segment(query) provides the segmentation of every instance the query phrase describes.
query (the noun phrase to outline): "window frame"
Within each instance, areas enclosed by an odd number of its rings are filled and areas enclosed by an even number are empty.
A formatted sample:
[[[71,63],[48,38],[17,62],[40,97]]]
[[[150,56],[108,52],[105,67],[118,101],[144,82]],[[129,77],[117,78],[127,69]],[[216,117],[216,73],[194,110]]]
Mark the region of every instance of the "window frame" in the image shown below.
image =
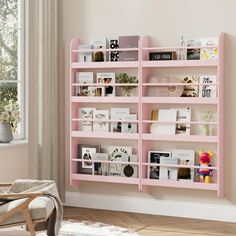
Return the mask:
[[[1,81],[3,84],[9,82],[16,83],[17,89],[17,95],[18,93],[17,99],[19,103],[21,111],[21,119],[20,123],[19,132],[18,134],[14,134],[14,140],[23,140],[27,138],[26,131],[26,119],[27,121],[26,114],[26,102],[27,94],[25,74],[26,67],[25,66],[25,54],[26,56],[25,49],[25,11],[25,0],[17,0],[17,7],[18,11],[17,12],[18,16],[17,25],[16,27],[11,27],[11,29],[16,30],[17,32],[17,80],[11,81],[7,81],[5,80]],[[1,29],[5,29],[9,28],[8,26],[2,26]]]

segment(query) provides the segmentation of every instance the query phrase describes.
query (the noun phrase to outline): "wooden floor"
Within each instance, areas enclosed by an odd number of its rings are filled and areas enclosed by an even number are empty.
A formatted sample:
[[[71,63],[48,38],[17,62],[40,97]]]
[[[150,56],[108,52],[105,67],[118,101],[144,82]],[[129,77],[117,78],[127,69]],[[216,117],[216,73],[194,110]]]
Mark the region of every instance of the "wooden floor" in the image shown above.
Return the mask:
[[[90,209],[84,208],[80,208],[64,207],[64,219],[72,219],[93,221],[116,225],[134,230],[141,236],[188,236],[192,235],[197,236],[207,236],[211,235],[222,236],[236,236],[236,223],[231,223],[211,221],[200,220],[196,220],[184,218],[169,217],[140,214],[132,213],[120,212],[101,210]]]

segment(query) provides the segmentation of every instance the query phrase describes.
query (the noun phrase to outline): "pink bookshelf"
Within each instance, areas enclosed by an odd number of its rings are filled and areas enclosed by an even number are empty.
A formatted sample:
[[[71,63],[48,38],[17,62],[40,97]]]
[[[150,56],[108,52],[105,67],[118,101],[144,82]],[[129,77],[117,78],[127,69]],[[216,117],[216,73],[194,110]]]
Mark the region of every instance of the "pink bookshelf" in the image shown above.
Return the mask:
[[[95,52],[99,50],[78,50],[79,39],[72,39],[70,49],[70,147],[70,181],[73,186],[78,186],[81,181],[88,181],[114,183],[131,184],[136,185],[140,191],[145,191],[146,186],[167,187],[215,191],[219,197],[224,197],[224,174],[223,170],[224,146],[224,85],[224,32],[218,37],[218,46],[207,46],[207,48],[218,48],[218,59],[210,60],[183,60],[161,61],[148,61],[149,52],[177,50],[195,48],[193,47],[153,47],[149,45],[149,38],[145,36],[140,38],[139,47],[131,49],[113,49],[116,51],[138,51],[139,57],[139,61],[97,62],[78,62],[78,54],[84,52]],[[193,145],[197,149],[201,149],[201,146],[209,146],[214,149],[214,161],[212,166],[205,168],[213,171],[213,175],[212,182],[207,184],[198,182],[198,180],[190,181],[175,181],[156,179],[149,179],[147,173],[149,167],[153,166],[179,168],[186,168],[182,165],[174,165],[154,164],[148,163],[148,152],[157,146],[161,151],[163,143],[175,144],[179,148]],[[83,174],[78,172],[78,163],[83,162],[78,158],[77,145],[83,143],[88,140],[93,144],[104,142],[108,143],[111,142],[123,146],[131,142],[138,157],[138,162],[118,162],[115,164],[126,165],[134,165],[138,167],[138,177],[132,178],[120,176],[107,176],[88,174]],[[148,81],[148,76],[154,71],[170,71],[181,70],[181,69],[197,73],[205,71],[212,73],[217,76],[217,81],[211,84],[201,83],[193,83],[192,86],[202,86],[209,85],[217,87],[217,97],[204,98],[200,97],[165,97],[147,96],[147,89],[151,88],[167,86],[180,86],[189,85],[186,83],[153,83]],[[121,95],[110,97],[101,97],[75,96],[74,91],[76,87],[84,85],[75,82],[75,73],[81,71],[87,71],[100,72],[104,70],[111,72],[119,72],[136,71],[139,80],[139,84],[124,84],[116,83],[113,85],[118,91],[121,86],[135,86],[137,90],[137,95],[130,97],[125,97]],[[131,123],[136,123],[138,127],[138,133],[123,133],[103,132],[80,131],[78,123],[85,121],[95,122],[97,120],[91,119],[83,119],[78,117],[78,107],[88,107],[86,106],[103,108],[120,107],[134,107],[138,118]],[[205,107],[213,108],[216,113],[216,119],[208,122],[195,119],[185,122],[177,121],[173,122],[161,121],[154,121],[150,119],[150,111],[155,108],[172,108],[177,106],[205,109]],[[150,125],[154,123],[161,124],[180,124],[185,123],[190,125],[194,132],[188,135],[155,135],[150,133]],[[210,125],[216,130],[216,134],[207,136],[198,134],[195,127],[201,125]],[[111,118],[102,120],[109,123],[109,127],[114,122],[119,122]],[[86,85],[93,87],[104,86],[95,82]],[[196,171],[199,167],[196,163],[188,167]],[[113,51],[110,48],[101,50],[106,53]],[[111,161],[99,161],[102,163],[111,164]],[[199,45],[197,48],[206,48]],[[121,122],[129,122],[129,120],[125,120]]]

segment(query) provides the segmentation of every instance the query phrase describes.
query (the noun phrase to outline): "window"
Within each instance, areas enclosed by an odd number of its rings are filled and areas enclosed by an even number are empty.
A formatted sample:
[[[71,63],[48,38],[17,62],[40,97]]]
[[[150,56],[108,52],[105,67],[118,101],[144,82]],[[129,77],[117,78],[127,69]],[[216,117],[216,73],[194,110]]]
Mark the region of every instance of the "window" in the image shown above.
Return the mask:
[[[25,92],[24,83],[24,19],[23,15],[24,11],[24,0],[0,0],[0,103],[2,104],[6,103],[10,100],[16,101],[20,105],[21,121],[18,125],[15,136],[15,138],[24,138],[25,133],[24,130],[25,117],[24,110],[25,101],[24,96]]]

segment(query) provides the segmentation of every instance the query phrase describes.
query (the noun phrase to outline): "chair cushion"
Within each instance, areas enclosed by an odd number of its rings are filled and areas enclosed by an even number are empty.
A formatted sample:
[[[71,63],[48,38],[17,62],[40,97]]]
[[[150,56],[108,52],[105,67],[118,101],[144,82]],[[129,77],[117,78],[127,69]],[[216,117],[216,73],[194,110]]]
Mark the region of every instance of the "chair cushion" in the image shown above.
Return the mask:
[[[32,220],[37,220],[41,219],[46,221],[52,212],[55,206],[53,200],[48,197],[44,196],[40,196],[42,197],[38,197],[31,202],[29,206],[31,216]],[[20,200],[16,200],[0,205],[0,215],[10,211],[10,210],[14,208],[24,201],[24,199],[18,199]],[[0,226],[17,223],[25,222],[22,212],[18,212],[12,216],[4,222],[0,222]]]

